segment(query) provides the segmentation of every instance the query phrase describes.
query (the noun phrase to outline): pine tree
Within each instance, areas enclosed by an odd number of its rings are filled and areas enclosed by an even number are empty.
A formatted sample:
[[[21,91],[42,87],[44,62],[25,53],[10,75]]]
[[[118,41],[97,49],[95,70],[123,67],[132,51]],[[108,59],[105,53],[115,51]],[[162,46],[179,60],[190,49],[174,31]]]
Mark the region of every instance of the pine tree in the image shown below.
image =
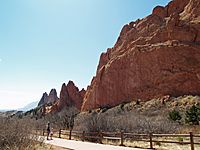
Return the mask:
[[[169,118],[174,121],[180,121],[182,118],[181,113],[180,115],[179,111],[174,110],[169,113]]]
[[[199,125],[200,117],[200,105],[193,105],[190,109],[186,111],[186,122],[188,123],[192,123],[194,125]]]

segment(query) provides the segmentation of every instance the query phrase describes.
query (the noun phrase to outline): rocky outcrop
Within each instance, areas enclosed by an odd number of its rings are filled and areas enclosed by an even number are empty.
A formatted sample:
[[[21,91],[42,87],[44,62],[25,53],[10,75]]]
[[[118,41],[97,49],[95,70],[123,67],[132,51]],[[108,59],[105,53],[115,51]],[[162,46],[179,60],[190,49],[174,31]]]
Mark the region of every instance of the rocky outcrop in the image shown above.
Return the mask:
[[[45,91],[45,93],[43,93],[42,97],[39,102],[38,105],[39,106],[41,106],[47,103],[48,99],[48,95]]]
[[[38,104],[38,106],[41,106],[47,104],[52,104],[56,102],[59,98],[58,99],[56,89],[52,89],[49,94],[49,95],[45,92],[40,100]]]
[[[57,93],[56,89],[52,89],[49,94],[48,98],[48,102],[53,104],[54,103],[59,99],[57,95]]]
[[[80,111],[83,102],[83,98],[85,94],[85,90],[83,88],[80,92],[79,90],[75,85],[73,82],[74,81],[69,81],[67,85],[64,83],[62,86],[60,94],[60,100],[58,102],[57,106],[56,106],[58,110],[60,110],[65,107],[68,107],[73,106],[79,109]]]
[[[42,110],[41,111],[43,115],[50,113],[55,113],[60,111],[68,107],[75,107],[80,110],[83,102],[83,99],[85,95],[86,92],[83,88],[80,92],[79,90],[75,85],[73,82],[74,81],[69,81],[67,85],[64,83],[61,88],[60,94],[60,98],[57,97],[57,93],[55,89],[52,89],[49,94],[49,95],[45,92],[42,97],[38,104],[38,106],[42,106]]]
[[[160,6],[154,7],[152,14],[143,19],[139,19],[124,26],[114,47],[107,49],[107,53],[102,53],[96,73],[96,76],[92,79],[91,84],[87,89],[82,107],[82,111],[84,111],[100,107],[109,106],[115,106],[123,102],[129,102],[133,100],[140,99],[144,101],[157,97],[166,95],[175,96],[179,96],[187,94],[198,95],[200,94],[200,8],[200,0],[174,0],[164,7]]]

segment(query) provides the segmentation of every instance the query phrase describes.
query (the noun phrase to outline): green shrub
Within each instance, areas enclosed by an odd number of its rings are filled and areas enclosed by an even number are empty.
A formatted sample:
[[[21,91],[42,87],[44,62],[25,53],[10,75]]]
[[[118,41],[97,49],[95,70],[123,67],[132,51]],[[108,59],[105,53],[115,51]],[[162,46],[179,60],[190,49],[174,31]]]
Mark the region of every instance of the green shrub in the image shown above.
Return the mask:
[[[186,123],[192,123],[194,125],[199,125],[200,117],[200,105],[193,105],[190,109],[186,111],[186,119],[185,117]]]
[[[174,110],[170,112],[169,113],[169,118],[174,121],[180,121],[182,118],[181,114],[178,112],[180,111]]]

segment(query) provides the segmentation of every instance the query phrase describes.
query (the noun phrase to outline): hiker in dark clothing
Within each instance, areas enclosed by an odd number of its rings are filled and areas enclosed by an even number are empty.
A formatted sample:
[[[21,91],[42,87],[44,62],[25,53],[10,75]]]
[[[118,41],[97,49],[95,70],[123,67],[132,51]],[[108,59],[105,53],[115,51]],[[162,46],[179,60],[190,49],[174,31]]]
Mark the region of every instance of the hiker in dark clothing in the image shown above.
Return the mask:
[[[50,133],[51,133],[50,123],[48,121],[47,128],[47,140],[49,140]]]

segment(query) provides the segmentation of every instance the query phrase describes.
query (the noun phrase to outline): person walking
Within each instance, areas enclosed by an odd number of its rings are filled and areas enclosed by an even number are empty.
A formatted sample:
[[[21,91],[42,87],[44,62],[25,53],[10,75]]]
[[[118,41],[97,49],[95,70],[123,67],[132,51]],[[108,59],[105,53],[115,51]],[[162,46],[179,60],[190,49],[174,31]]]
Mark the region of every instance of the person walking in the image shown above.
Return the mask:
[[[50,135],[50,139],[53,140],[52,138],[53,136],[53,128],[51,128]]]
[[[47,127],[47,140],[49,140],[50,135],[51,131],[50,122],[48,122]]]

